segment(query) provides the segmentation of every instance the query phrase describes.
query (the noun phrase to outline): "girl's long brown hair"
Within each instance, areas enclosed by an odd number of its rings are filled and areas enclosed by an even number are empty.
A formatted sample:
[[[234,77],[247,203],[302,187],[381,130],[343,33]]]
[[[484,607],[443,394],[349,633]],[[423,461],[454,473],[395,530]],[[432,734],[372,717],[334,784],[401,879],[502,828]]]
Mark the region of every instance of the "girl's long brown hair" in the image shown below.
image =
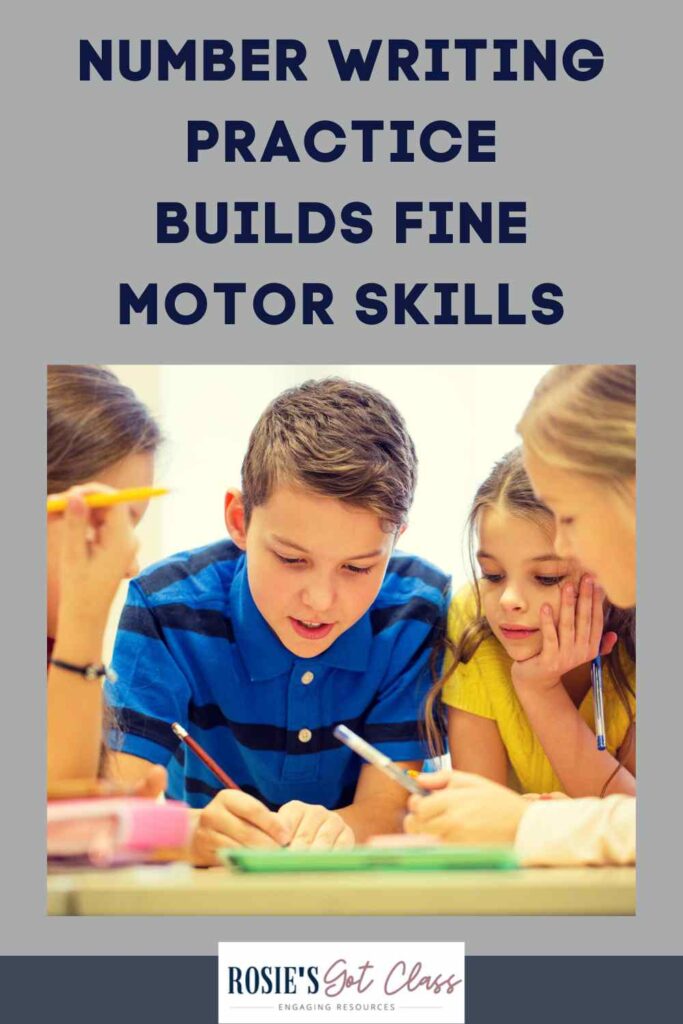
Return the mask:
[[[474,583],[473,587],[475,610],[472,620],[467,623],[457,641],[445,639],[440,649],[434,652],[432,663],[434,666],[442,655],[450,656],[450,663],[445,673],[436,677],[425,702],[425,731],[431,756],[440,756],[445,752],[444,735],[445,731],[444,710],[439,699],[445,683],[461,664],[467,664],[482,642],[493,634],[483,612],[475,554],[477,529],[482,513],[487,509],[501,506],[514,515],[530,520],[544,529],[553,530],[553,517],[551,511],[536,498],[523,465],[520,447],[510,452],[495,464],[492,471],[476,492],[466,524],[468,555]],[[629,697],[635,697],[626,672],[625,658],[636,664],[635,609],[623,610],[606,602],[604,628],[605,632],[612,631],[618,635],[618,640],[612,652],[603,659],[610,669],[618,696],[628,715],[630,726],[635,722]],[[626,749],[622,748],[619,761],[628,754],[629,742]]]
[[[94,480],[100,472],[131,454],[155,452],[161,441],[160,429],[149,411],[130,388],[120,382],[114,373],[99,365],[48,365],[47,373],[47,493],[58,493],[78,484]]]

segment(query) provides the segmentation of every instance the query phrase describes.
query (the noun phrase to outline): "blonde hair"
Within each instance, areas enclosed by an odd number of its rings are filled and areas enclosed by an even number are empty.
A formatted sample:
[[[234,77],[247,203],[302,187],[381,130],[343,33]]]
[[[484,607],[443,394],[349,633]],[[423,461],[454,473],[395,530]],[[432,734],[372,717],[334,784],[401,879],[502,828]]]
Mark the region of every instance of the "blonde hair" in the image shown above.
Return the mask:
[[[555,467],[608,481],[618,487],[636,475],[636,374],[635,365],[566,365],[553,367],[539,383],[517,427],[526,447],[542,460]]]
[[[242,467],[242,489],[247,522],[254,507],[265,504],[278,484],[289,483],[376,512],[387,532],[393,532],[405,524],[413,500],[417,476],[417,459],[413,443],[401,414],[387,398],[366,385],[338,378],[310,380],[279,395],[262,414],[251,435]]]
[[[523,464],[520,448],[515,448],[495,464],[490,474],[477,490],[467,520],[468,550],[473,579],[475,610],[456,643],[446,639],[442,648],[449,657],[450,664],[445,674],[435,680],[425,702],[424,726],[431,757],[444,753],[443,734],[444,725],[438,703],[444,685],[460,665],[469,662],[482,642],[493,635],[483,611],[475,558],[476,534],[484,511],[501,506],[511,514],[533,522],[552,536],[554,531],[554,518],[552,513],[535,495]],[[629,698],[635,696],[626,673],[623,658],[636,662],[635,611],[620,609],[606,602],[604,614],[604,632],[612,631],[617,633],[618,641],[612,651],[603,660],[609,666],[618,696],[628,715],[630,723],[634,721]]]

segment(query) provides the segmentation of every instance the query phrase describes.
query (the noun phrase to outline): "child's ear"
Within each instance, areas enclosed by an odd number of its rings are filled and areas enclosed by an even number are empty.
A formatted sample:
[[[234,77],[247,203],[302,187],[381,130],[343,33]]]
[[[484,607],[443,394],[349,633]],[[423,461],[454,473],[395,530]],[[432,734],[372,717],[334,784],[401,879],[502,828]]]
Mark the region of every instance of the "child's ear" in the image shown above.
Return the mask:
[[[397,530],[395,534],[394,541],[394,548],[399,540],[399,539],[407,529],[408,525],[407,523],[402,524]]]
[[[226,527],[231,538],[240,549],[246,550],[246,524],[244,504],[241,492],[238,490],[230,490],[225,494],[224,513]]]

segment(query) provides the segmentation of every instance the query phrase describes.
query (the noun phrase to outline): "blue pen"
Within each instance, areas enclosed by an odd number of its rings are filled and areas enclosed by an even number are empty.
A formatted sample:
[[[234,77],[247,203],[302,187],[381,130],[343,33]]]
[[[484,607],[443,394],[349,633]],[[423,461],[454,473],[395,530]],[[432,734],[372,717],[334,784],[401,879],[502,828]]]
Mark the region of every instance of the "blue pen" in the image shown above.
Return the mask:
[[[378,750],[343,724],[338,724],[333,731],[335,738],[348,747],[367,762],[377,768],[411,793],[422,796],[428,795],[429,791],[420,786],[410,774],[393,763],[389,757]]]
[[[594,712],[594,717],[598,751],[606,749],[603,689],[602,662],[601,657],[599,654],[592,660],[591,673],[593,690]]]

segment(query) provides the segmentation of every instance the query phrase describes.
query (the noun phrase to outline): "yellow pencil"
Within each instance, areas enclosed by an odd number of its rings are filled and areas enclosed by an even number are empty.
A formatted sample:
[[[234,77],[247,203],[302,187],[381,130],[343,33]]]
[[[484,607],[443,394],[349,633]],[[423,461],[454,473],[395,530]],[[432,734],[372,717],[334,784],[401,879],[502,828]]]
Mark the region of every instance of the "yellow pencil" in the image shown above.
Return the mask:
[[[161,487],[139,487],[137,488],[128,488],[110,492],[99,492],[83,495],[83,499],[87,506],[92,508],[107,507],[116,504],[139,501],[144,501],[170,493],[169,489]],[[47,513],[61,512],[65,510],[68,499],[66,495],[58,495],[47,498]]]

